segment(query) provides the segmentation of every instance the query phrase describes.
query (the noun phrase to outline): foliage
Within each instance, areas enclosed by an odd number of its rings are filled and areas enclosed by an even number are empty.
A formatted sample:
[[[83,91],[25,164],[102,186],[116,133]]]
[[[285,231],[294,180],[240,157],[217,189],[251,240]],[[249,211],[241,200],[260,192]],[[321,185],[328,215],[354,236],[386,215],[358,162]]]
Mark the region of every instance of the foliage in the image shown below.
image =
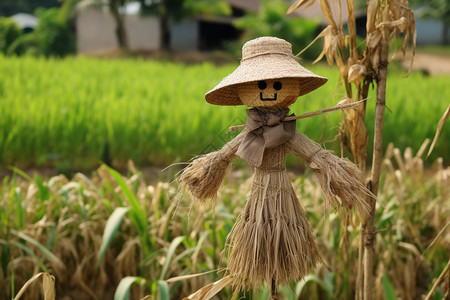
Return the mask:
[[[178,22],[189,17],[196,16],[213,16],[222,15],[226,16],[231,15],[231,8],[228,2],[223,0],[174,0],[152,1],[139,0],[142,6],[142,14],[154,14],[159,15],[163,13],[167,13],[174,20]]]
[[[1,255],[0,281],[1,299],[12,299],[12,288],[17,292],[28,279],[45,272],[55,277],[57,297],[68,296],[81,300],[90,299],[112,299],[111,290],[117,299],[139,299],[150,294],[156,299],[179,299],[222,277],[222,271],[182,280],[167,280],[174,277],[195,274],[217,269],[227,265],[221,254],[228,233],[243,205],[251,183],[245,170],[233,173],[220,191],[214,208],[190,207],[190,202],[185,195],[177,194],[171,176],[149,183],[143,173],[130,164],[126,176],[103,165],[89,177],[79,173],[70,180],[61,175],[49,178],[28,174],[16,169],[2,180],[0,187],[0,241]],[[448,262],[450,218],[450,168],[444,168],[440,159],[430,168],[424,170],[422,158],[424,147],[415,155],[409,148],[402,153],[391,145],[387,149],[383,167],[376,227],[385,229],[378,234],[375,250],[378,268],[374,298],[420,299],[425,295]],[[302,281],[292,283],[279,289],[283,299],[352,299],[354,288],[357,248],[348,246],[358,241],[360,229],[336,211],[324,211],[321,192],[309,172],[293,179],[294,189],[306,210],[310,221],[317,232],[318,241],[328,266],[321,265]],[[266,286],[259,291],[242,292],[237,299],[266,299],[270,288]],[[31,299],[38,299],[42,286],[34,284],[27,287],[24,295]],[[232,290],[224,289],[216,299],[231,299]],[[436,296],[444,291],[439,287]],[[343,234],[348,226],[348,235]]]
[[[275,36],[287,40],[292,44],[294,52],[298,52],[302,49],[306,47],[313,38],[315,33],[318,28],[318,22],[315,20],[309,20],[296,17],[286,17],[286,11],[288,7],[287,1],[279,0],[272,1],[266,0],[261,2],[261,8],[257,14],[249,14],[235,21],[234,25],[239,29],[246,30],[241,40],[245,41],[262,36]],[[306,53],[304,57],[310,60],[317,51],[317,47]]]
[[[8,18],[0,17],[0,51],[5,54],[6,54],[8,48],[14,41],[16,39],[22,34],[22,32],[18,25],[12,19]]]
[[[34,34],[39,42],[40,50],[45,56],[64,56],[75,52],[75,36],[71,31],[66,20],[61,20],[59,17],[59,8],[52,8],[50,9],[39,9],[35,12],[39,19],[39,23],[35,29]]]
[[[234,70],[234,65],[218,67],[208,63],[197,65],[187,65],[164,62],[136,60],[100,60],[85,58],[68,58],[63,60],[25,57],[0,57],[0,73],[10,75],[0,77],[0,112],[0,167],[11,165],[25,167],[54,166],[60,171],[76,169],[91,169],[109,158],[113,166],[123,167],[129,158],[141,165],[167,165],[179,160],[186,161],[196,155],[209,152],[220,147],[232,137],[226,133],[228,126],[246,123],[245,108],[207,105],[203,95],[225,76]],[[420,73],[412,73],[409,80],[393,75],[386,90],[391,100],[385,122],[385,147],[393,140],[401,150],[409,146],[416,150],[426,138],[433,138],[440,117],[449,103],[448,76],[428,77]],[[309,67],[316,73],[329,78],[329,82],[323,87],[312,93],[300,98],[290,109],[298,115],[334,105],[341,96],[336,90],[339,80],[338,75],[323,65]],[[297,121],[297,129],[320,143],[333,140],[340,121],[340,112],[335,112]],[[431,159],[441,156],[449,163],[450,132],[444,127]],[[367,106],[368,119],[374,115],[375,98],[369,98]],[[339,142],[324,144],[339,153]],[[373,128],[368,126],[369,133],[373,134]]]
[[[60,57],[75,53],[76,49],[75,45],[76,43],[75,35],[71,30],[67,21],[60,18],[59,13],[59,8],[46,9],[40,8],[36,10],[36,14],[39,18],[39,22],[33,32],[19,36],[14,40],[8,48],[6,54],[11,55],[22,55],[26,54],[52,56],[56,56]]]
[[[2,0],[0,3],[0,16],[9,16],[13,15],[17,13],[27,13],[32,14],[39,7],[45,8],[58,7],[61,5],[61,1],[57,0],[38,0],[40,1],[32,0]]]

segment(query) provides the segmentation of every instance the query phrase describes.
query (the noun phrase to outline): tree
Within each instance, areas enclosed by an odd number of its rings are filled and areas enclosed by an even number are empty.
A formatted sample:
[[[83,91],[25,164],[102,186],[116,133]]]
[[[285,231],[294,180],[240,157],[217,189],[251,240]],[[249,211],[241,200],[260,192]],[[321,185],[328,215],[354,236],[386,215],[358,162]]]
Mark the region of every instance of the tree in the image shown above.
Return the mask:
[[[298,18],[286,17],[286,11],[289,5],[283,0],[266,0],[262,1],[260,10],[255,14],[248,14],[238,19],[234,24],[237,28],[245,30],[245,34],[241,37],[245,41],[253,39],[262,36],[275,36],[291,42],[294,51],[298,51],[306,47],[313,38],[319,25],[317,21]],[[311,59],[319,51],[319,47],[315,47],[312,51],[308,51],[306,58]],[[239,52],[241,50],[239,46]]]
[[[6,53],[8,48],[22,33],[22,31],[18,26],[12,19],[8,18],[0,17],[0,52]]]

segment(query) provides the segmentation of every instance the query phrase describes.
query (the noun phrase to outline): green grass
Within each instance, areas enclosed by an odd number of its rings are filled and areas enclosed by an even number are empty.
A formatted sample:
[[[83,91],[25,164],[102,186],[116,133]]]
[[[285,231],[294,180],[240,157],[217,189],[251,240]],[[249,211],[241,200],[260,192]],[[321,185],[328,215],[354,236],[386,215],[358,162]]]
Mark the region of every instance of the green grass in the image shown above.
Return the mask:
[[[0,167],[14,165],[22,168],[46,166],[55,167],[60,170],[95,169],[103,160],[117,167],[123,167],[129,159],[143,165],[165,165],[178,161],[185,161],[196,155],[219,148],[231,137],[225,132],[229,126],[246,122],[245,107],[223,107],[207,104],[204,100],[204,94],[213,87],[225,76],[234,70],[235,65],[217,67],[211,64],[190,65],[140,60],[103,60],[84,58],[48,59],[0,57]],[[409,147],[417,150],[425,138],[433,138],[437,123],[450,99],[449,76],[427,77],[414,73],[407,79],[403,78],[404,72],[390,74],[387,90],[387,105],[391,112],[386,112],[384,143],[393,142],[401,149]],[[337,70],[321,66],[304,65],[318,74],[328,77],[329,81],[325,86],[312,93],[300,98],[290,109],[297,114],[335,105],[342,95],[342,88],[337,88],[338,80]],[[340,112],[334,112],[296,122],[299,131],[320,142],[327,142],[335,137],[340,119]],[[443,155],[447,162],[450,139],[450,131],[444,128],[432,158]],[[368,102],[367,125],[372,140],[375,91],[371,90]],[[338,150],[338,143],[325,143],[326,148]]]

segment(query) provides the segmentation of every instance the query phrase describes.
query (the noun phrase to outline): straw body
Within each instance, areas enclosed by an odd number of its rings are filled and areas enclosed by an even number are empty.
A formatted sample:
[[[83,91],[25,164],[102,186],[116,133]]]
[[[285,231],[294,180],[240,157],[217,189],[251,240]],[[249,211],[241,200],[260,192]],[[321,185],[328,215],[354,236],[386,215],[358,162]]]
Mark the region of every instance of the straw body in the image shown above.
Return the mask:
[[[251,189],[244,209],[226,240],[229,247],[228,272],[234,279],[233,285],[239,289],[259,288],[265,281],[269,284],[274,281],[276,285],[285,284],[290,280],[298,281],[309,273],[321,260],[321,256],[314,233],[303,208],[295,195],[293,188],[285,167],[286,146],[282,145],[275,148],[265,150],[261,166],[255,169]]]

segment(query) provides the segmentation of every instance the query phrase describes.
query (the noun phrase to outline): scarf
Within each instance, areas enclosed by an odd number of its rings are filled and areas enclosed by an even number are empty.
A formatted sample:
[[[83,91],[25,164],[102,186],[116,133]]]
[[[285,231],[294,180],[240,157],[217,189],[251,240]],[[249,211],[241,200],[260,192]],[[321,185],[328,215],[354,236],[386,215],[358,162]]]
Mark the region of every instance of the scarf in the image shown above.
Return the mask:
[[[288,107],[280,108],[260,108],[247,109],[247,116],[246,127],[247,133],[240,145],[236,153],[236,155],[243,159],[249,166],[258,167],[261,165],[265,148],[273,148],[282,144],[289,140],[294,136],[296,127],[295,120],[289,121],[283,121],[289,111]]]

